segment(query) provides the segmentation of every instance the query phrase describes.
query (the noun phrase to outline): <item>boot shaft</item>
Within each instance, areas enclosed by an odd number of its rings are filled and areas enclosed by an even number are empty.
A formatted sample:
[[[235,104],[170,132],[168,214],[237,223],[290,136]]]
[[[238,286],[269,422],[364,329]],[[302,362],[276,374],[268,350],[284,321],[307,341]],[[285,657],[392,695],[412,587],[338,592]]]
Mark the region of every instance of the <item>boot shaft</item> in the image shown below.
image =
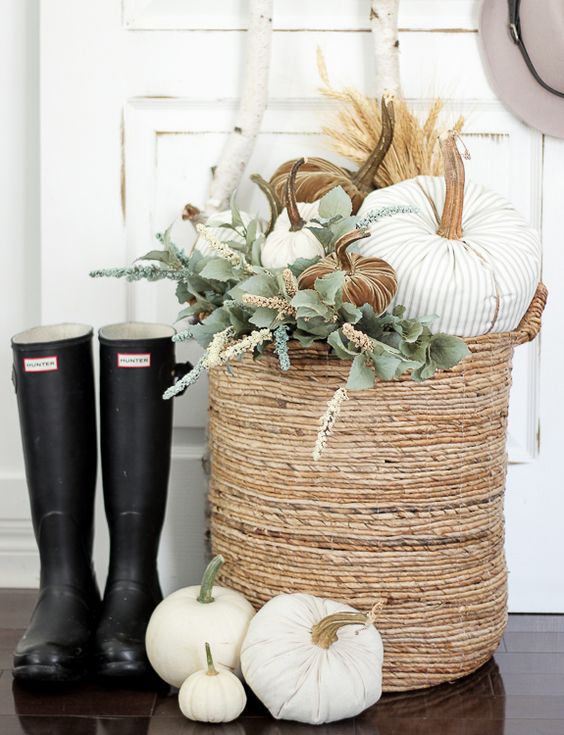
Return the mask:
[[[100,405],[102,470],[105,507],[110,531],[111,557],[108,584],[115,584],[116,580],[128,580],[147,584],[159,592],[156,574],[156,559],[166,504],[172,434],[172,401],[164,401],[161,394],[173,383],[175,371],[173,328],[165,325],[134,323],[107,326],[100,330]]]
[[[76,324],[62,324],[46,327],[37,327],[18,334],[12,339],[13,357],[13,377],[17,398],[23,449],[33,524],[41,559],[41,584],[68,584],[74,586],[91,585],[91,556],[93,536],[93,520],[97,457],[94,375],[92,356],[92,328]]]

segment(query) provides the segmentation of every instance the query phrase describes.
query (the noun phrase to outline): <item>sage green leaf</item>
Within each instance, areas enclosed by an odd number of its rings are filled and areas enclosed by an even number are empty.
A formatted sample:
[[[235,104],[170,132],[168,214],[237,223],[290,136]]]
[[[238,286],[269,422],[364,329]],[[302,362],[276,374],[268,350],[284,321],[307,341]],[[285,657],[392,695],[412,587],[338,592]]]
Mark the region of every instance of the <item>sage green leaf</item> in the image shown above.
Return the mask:
[[[386,355],[388,354],[381,355],[369,354],[370,357],[374,365],[376,374],[381,380],[390,380],[396,377],[398,369],[402,363],[402,360],[392,355]]]
[[[275,310],[263,307],[258,307],[249,319],[250,322],[260,328],[270,328],[276,320],[277,316],[277,311]]]
[[[398,378],[403,374],[410,370],[416,370],[420,368],[421,364],[417,362],[408,360],[403,358],[400,362],[396,371],[396,378]]]
[[[346,345],[339,330],[336,330],[330,334],[327,340],[329,345],[332,347],[336,355],[341,359],[351,359],[351,357],[355,357],[359,354],[358,350],[354,349],[352,343]]]
[[[304,332],[299,329],[295,329],[292,335],[292,338],[298,340],[301,345],[306,348],[310,347],[315,341],[321,339],[315,335],[309,334]]]
[[[251,264],[254,266],[261,266],[262,262],[261,257],[262,250],[262,246],[264,242],[264,237],[260,234],[255,240],[252,245],[251,252]]]
[[[406,320],[401,323],[401,331],[403,338],[406,342],[411,343],[415,342],[419,338],[423,331],[423,324],[416,320]]]
[[[200,277],[213,280],[224,282],[235,279],[233,265],[227,260],[223,258],[211,258],[200,272]]]
[[[180,304],[184,304],[190,300],[192,295],[188,288],[186,283],[181,281],[177,283],[175,293],[176,297]]]
[[[323,226],[309,226],[305,228],[309,230],[314,234],[318,240],[323,246],[324,250],[327,252],[331,249],[330,245],[331,246],[335,239],[333,231],[331,228]]]
[[[340,219],[331,226],[332,236],[331,244],[333,244],[343,235],[355,229],[358,221],[358,217],[354,216],[347,216]],[[351,252],[358,252],[360,248],[358,243],[353,243],[348,250]]]
[[[230,201],[231,215],[233,228],[237,228],[241,227],[244,228],[244,226],[240,211],[236,203],[236,198],[237,192],[235,191],[232,195]]]
[[[449,369],[453,367],[469,354],[470,350],[463,340],[455,336],[439,333],[431,337],[429,351],[430,357],[438,368]]]
[[[225,243],[229,248],[235,251],[244,255],[247,253],[247,246],[245,241],[237,240],[230,240]]]
[[[153,250],[136,259],[140,261],[144,260],[161,262],[167,265],[173,265],[177,262],[175,258],[171,255],[171,253],[165,250]]]
[[[324,303],[331,306],[335,305],[337,297],[343,287],[345,279],[345,272],[340,270],[316,279],[314,286],[315,291],[317,292]]]
[[[250,315],[246,308],[237,304],[234,304],[227,309],[229,316],[230,324],[233,329],[236,336],[242,336],[249,333],[253,329],[250,326]]]
[[[256,219],[251,220],[247,226],[246,231],[246,244],[247,248],[250,248],[256,239],[257,235],[258,224],[258,220]]]
[[[325,219],[330,219],[336,216],[347,217],[352,213],[352,203],[350,198],[341,186],[337,186],[331,190],[321,198],[319,206],[319,216]]]
[[[191,329],[192,335],[197,342],[203,347],[207,347],[215,334],[227,328],[230,324],[229,315],[225,309],[219,308],[214,311],[200,324],[194,325]]]
[[[293,263],[288,266],[292,273],[297,278],[310,266],[318,262],[321,258],[321,256],[317,256],[309,259],[303,258],[299,258]]]
[[[401,342],[399,347],[401,354],[408,358],[410,360],[423,364],[427,362],[428,354],[428,344],[426,340],[421,340],[414,343]]]
[[[291,305],[295,307],[297,316],[306,318],[318,316],[326,319],[330,319],[332,311],[323,303],[317,291],[308,289],[298,291],[292,299]]]
[[[244,294],[250,294],[267,297],[278,296],[278,290],[275,276],[263,270],[261,273],[251,276],[233,287],[229,292],[229,296],[234,299],[240,300]]]
[[[400,356],[400,351],[386,342],[374,339],[376,340],[373,340],[374,344],[374,354],[388,354]]]
[[[393,310],[393,315],[398,317],[402,319],[404,315],[406,310],[406,307],[402,305],[396,305]]]
[[[421,382],[426,380],[432,377],[436,370],[436,365],[431,361],[426,364],[412,371],[411,378],[417,382]]]
[[[380,339],[383,333],[382,324],[382,318],[375,313],[373,307],[369,304],[365,304],[360,307],[362,318],[357,322],[357,328],[359,329],[372,338],[376,339]]]
[[[356,324],[360,320],[362,313],[360,309],[353,304],[348,302],[343,302],[339,308],[339,313],[343,320],[352,324]]]
[[[301,331],[315,335],[317,337],[327,339],[330,334],[337,329],[337,325],[332,322],[328,322],[325,317],[297,317],[296,324]]]
[[[347,388],[354,390],[364,390],[372,388],[375,382],[375,376],[374,372],[368,363],[366,355],[360,354],[354,358],[349,374],[347,384]]]

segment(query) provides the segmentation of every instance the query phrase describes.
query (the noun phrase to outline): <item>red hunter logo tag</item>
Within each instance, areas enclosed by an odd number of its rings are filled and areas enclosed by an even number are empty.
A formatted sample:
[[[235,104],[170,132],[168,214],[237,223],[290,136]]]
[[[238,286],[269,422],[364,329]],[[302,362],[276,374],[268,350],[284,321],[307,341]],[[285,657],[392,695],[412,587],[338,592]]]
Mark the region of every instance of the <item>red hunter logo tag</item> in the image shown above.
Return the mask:
[[[151,366],[151,353],[118,353],[117,360],[117,366],[120,368],[145,368]]]
[[[44,356],[46,357],[28,358],[24,358],[24,371],[27,373],[34,373],[56,371],[58,370],[58,356]]]

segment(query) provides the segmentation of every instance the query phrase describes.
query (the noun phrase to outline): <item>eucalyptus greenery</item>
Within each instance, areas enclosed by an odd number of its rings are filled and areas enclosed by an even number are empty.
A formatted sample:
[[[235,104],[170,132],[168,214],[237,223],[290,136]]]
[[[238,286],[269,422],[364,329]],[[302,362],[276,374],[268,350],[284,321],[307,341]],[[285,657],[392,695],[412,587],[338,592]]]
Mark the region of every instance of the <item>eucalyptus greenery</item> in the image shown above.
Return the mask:
[[[429,379],[436,370],[453,368],[468,352],[465,341],[450,335],[433,333],[431,329],[435,314],[407,320],[404,307],[398,305],[390,313],[376,314],[369,304],[357,306],[343,300],[344,271],[337,271],[316,279],[313,289],[298,289],[298,280],[301,273],[320,258],[297,260],[286,269],[270,270],[261,265],[261,251],[264,241],[259,219],[252,220],[245,225],[240,212],[232,199],[232,222],[216,224],[210,222],[202,231],[213,251],[209,256],[195,249],[188,255],[172,242],[170,228],[157,238],[162,248],[147,253],[130,267],[92,271],[92,277],[113,276],[133,281],[143,279],[151,281],[166,279],[176,281],[176,296],[183,306],[178,319],[188,318],[194,323],[174,337],[176,341],[192,338],[208,350],[196,368],[183,384],[171,387],[165,396],[169,398],[188,384],[192,384],[205,369],[224,363],[218,345],[236,355],[250,349],[257,358],[273,343],[282,371],[290,369],[291,352],[287,344],[293,339],[306,349],[317,342],[325,343],[335,357],[351,362],[346,389],[363,390],[372,388],[377,380],[393,380],[409,370],[414,381]],[[338,237],[360,225],[353,214],[350,199],[340,186],[321,198],[318,217],[307,224],[323,246],[326,253],[331,253]],[[371,220],[413,210],[399,206],[371,213]],[[220,227],[232,231],[233,237],[226,242],[217,242],[209,227]]]

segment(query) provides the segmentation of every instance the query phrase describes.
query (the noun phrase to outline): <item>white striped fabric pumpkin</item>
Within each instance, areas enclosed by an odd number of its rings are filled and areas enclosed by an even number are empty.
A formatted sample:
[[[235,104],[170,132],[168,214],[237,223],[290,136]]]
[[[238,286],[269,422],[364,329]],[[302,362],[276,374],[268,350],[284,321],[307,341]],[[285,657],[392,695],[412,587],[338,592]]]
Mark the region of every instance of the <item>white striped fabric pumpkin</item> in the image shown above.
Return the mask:
[[[541,246],[538,234],[502,196],[472,182],[464,183],[464,166],[457,148],[455,134],[450,133],[441,141],[445,165],[445,178],[421,176],[368,194],[359,212],[361,225],[370,228],[371,236],[357,243],[356,250],[361,254],[385,259],[396,270],[399,286],[393,304],[404,304],[408,318],[436,313],[440,317],[433,325],[434,330],[461,336],[476,336],[484,333],[510,331],[517,327],[533,296],[540,278]],[[400,213],[385,217],[378,217],[378,211],[386,210]]]

